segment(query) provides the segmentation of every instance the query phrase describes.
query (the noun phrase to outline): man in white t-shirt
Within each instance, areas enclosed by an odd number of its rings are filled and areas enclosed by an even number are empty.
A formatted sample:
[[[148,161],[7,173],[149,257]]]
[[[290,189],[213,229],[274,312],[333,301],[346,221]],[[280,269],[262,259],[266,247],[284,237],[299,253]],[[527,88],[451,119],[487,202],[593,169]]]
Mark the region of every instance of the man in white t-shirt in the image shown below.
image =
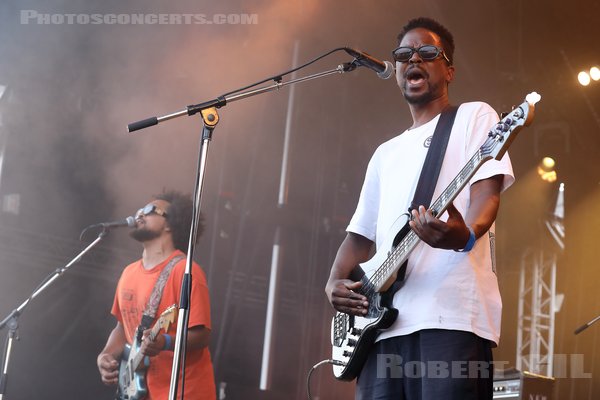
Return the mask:
[[[393,325],[380,333],[358,377],[356,399],[448,400],[492,399],[493,371],[491,348],[499,343],[501,312],[501,302],[494,264],[494,223],[499,205],[500,193],[511,185],[514,179],[509,158],[507,154],[501,161],[491,160],[483,165],[445,212],[437,218],[422,206],[412,211],[410,226],[421,240],[409,257],[404,284],[393,296],[393,307],[400,311]],[[400,135],[380,145],[370,160],[357,208],[347,229],[347,235],[337,253],[326,288],[326,293],[335,310],[361,317],[367,313],[368,299],[359,292],[362,282],[350,280],[355,266],[370,259],[374,245],[379,252],[391,250],[381,246],[397,233],[395,222],[409,209],[429,145],[441,111],[449,106],[448,85],[454,78],[453,54],[454,44],[452,34],[438,22],[428,18],[410,20],[398,36],[399,46],[394,52],[397,82],[409,106],[413,120],[411,126]],[[437,198],[485,141],[489,130],[498,120],[496,112],[486,103],[473,102],[459,105],[432,200]]]

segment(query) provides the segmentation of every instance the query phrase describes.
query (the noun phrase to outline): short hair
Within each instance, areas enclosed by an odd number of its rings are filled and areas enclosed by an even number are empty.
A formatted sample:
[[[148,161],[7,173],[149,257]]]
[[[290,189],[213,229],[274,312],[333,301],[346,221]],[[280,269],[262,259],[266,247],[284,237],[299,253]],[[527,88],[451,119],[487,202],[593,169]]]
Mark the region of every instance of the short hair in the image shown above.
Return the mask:
[[[455,46],[453,36],[447,28],[434,19],[425,17],[420,17],[409,20],[407,24],[403,27],[401,32],[398,35],[398,43],[400,43],[405,35],[410,31],[417,28],[424,28],[436,34],[440,37],[444,52],[450,61],[450,64],[453,64],[453,57]]]
[[[171,229],[174,246],[185,253],[187,253],[188,249],[189,236],[192,218],[193,204],[191,196],[174,190],[164,191],[160,194],[153,196],[157,200],[162,200],[170,203],[166,210],[166,221]],[[204,230],[203,218],[201,214],[197,228],[197,235],[196,240],[197,242]]]

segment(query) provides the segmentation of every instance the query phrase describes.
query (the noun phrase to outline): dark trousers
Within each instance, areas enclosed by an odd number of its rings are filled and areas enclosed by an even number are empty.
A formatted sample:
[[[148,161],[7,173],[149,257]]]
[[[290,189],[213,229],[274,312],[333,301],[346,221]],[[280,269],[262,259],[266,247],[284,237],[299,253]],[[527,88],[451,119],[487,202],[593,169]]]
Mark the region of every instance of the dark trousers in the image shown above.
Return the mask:
[[[409,335],[395,337],[379,341],[374,346],[357,380],[356,400],[485,400],[493,398],[493,368],[491,342],[472,333],[463,331],[430,329],[419,331]]]

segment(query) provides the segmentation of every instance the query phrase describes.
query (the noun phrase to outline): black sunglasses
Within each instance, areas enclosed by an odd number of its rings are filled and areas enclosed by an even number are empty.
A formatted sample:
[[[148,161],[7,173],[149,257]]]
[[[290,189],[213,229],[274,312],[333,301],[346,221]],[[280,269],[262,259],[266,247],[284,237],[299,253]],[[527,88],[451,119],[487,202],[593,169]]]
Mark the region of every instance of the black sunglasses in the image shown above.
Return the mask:
[[[451,65],[450,61],[443,50],[433,45],[423,45],[423,46],[416,48],[404,46],[399,47],[393,50],[392,53],[393,58],[395,61],[404,63],[409,61],[412,57],[415,51],[423,61],[430,61],[434,60],[440,56],[440,55]]]
[[[147,205],[140,209],[136,212],[135,217],[136,219],[143,215],[144,216],[146,216],[152,214],[156,214],[160,216],[166,217],[167,213],[163,210],[154,204],[147,204]]]

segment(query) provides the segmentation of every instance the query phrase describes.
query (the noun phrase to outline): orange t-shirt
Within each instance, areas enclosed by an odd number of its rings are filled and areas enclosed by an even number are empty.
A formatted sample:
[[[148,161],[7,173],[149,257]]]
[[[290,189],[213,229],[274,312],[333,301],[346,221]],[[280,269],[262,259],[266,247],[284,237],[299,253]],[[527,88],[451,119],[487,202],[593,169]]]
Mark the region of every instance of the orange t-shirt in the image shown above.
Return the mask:
[[[149,270],[143,268],[141,259],[125,267],[118,284],[111,313],[123,324],[128,344],[132,343],[137,329],[156,281],[163,269],[172,258],[177,255],[185,255],[177,249],[162,263]],[[201,350],[187,351],[186,359],[185,398],[214,400],[216,396],[213,369],[209,349],[205,348]],[[193,262],[192,273],[192,287],[189,311],[189,322],[188,327],[204,326],[210,330],[210,311],[209,294],[205,276],[199,265]],[[150,365],[147,371],[146,378],[149,394],[148,399],[160,400],[168,398],[173,360],[173,351],[162,351],[157,356],[150,359]],[[156,315],[156,320],[169,306],[179,303],[181,282],[185,271],[186,261],[185,257],[174,266],[166,283]],[[169,327],[168,333],[174,336],[178,327],[176,322]],[[182,389],[180,384],[178,390]]]

